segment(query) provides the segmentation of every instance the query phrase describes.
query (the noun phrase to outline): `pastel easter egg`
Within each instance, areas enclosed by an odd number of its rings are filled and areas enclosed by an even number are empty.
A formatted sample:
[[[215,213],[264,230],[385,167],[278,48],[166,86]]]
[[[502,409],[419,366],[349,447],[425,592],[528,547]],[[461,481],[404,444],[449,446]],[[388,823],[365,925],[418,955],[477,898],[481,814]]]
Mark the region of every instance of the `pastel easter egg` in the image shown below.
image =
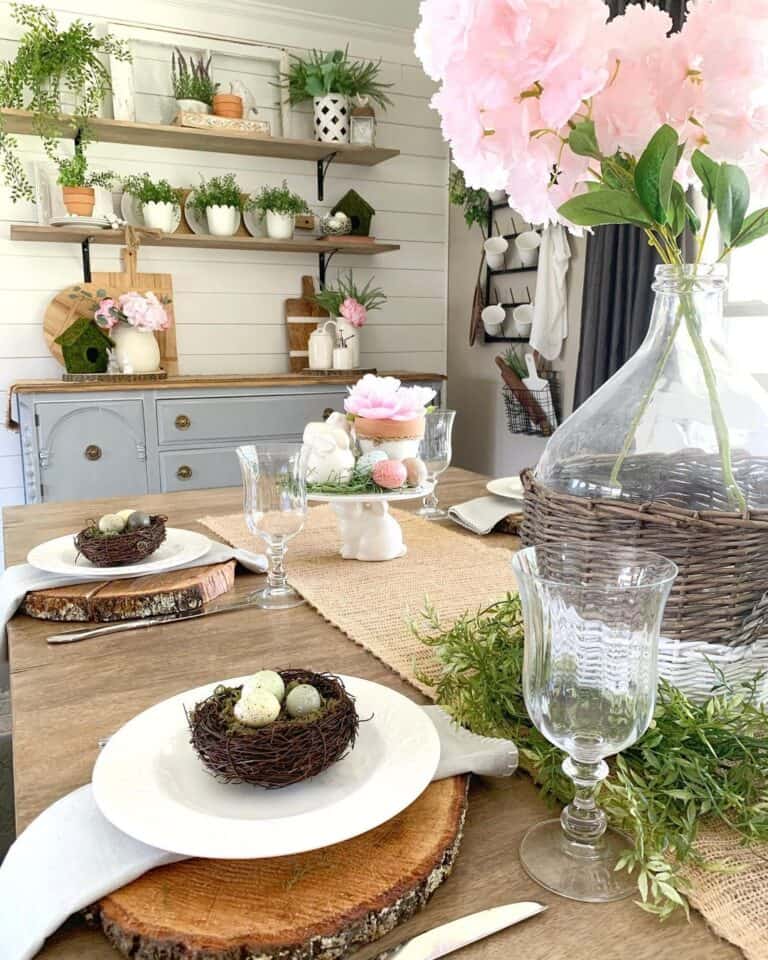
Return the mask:
[[[428,472],[424,461],[417,457],[403,459],[402,463],[406,467],[407,475],[407,482],[409,486],[417,487],[426,482],[428,477]]]
[[[115,515],[121,517],[125,523],[129,516],[135,512],[135,508],[129,508],[118,511]]]
[[[243,724],[254,727],[263,727],[275,721],[280,713],[281,707],[280,703],[274,695],[265,689],[255,688],[246,695],[242,695],[233,708],[234,716]]]
[[[386,459],[374,465],[372,476],[373,481],[381,487],[388,490],[400,489],[405,483],[407,476],[407,472],[406,468],[401,461],[397,460]]]
[[[108,514],[101,517],[98,523],[98,528],[101,533],[108,534],[118,534],[123,532],[125,528],[125,522],[118,514]]]
[[[308,684],[300,684],[290,690],[286,698],[285,707],[289,716],[293,718],[305,717],[318,711],[322,704],[320,695],[316,688]]]
[[[388,459],[387,454],[382,450],[373,450],[360,456],[356,462],[355,467],[355,471],[362,476],[370,476],[376,464],[384,461]]]
[[[285,687],[284,682],[280,674],[272,670],[262,670],[252,675],[244,682],[242,696],[246,696],[256,689],[264,689],[271,693],[278,701],[282,702],[285,694]]]
[[[152,520],[149,515],[141,511],[135,511],[130,514],[125,523],[126,530],[130,531],[134,531],[144,527],[148,527],[152,525]]]

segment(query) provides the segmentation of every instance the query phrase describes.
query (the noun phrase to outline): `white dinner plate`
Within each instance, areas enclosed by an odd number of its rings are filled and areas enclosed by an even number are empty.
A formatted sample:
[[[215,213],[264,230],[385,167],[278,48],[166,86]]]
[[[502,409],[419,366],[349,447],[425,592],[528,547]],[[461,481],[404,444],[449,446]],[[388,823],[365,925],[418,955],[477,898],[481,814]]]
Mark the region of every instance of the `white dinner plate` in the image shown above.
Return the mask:
[[[192,206],[191,201],[194,195],[194,190],[186,196],[184,207],[184,216],[187,223],[195,235],[208,236],[209,234],[206,216],[200,213],[196,208]]]
[[[522,501],[524,493],[522,483],[522,481],[516,476],[495,479],[486,483],[486,489],[491,493],[499,496]]]
[[[219,683],[208,684],[167,699],[136,716],[111,737],[96,761],[93,773],[93,789],[96,802],[103,815],[122,832],[148,844],[183,855],[213,858],[250,859],[287,855],[320,848],[354,837],[389,820],[414,801],[430,783],[439,762],[440,742],[432,720],[413,702],[389,688],[363,679],[341,676],[345,688],[354,697],[361,722],[354,750],[317,777],[282,789],[268,790],[247,784],[223,784],[207,771],[191,746],[185,711],[209,695]],[[218,682],[238,686],[243,677]]]
[[[108,219],[104,217],[87,216],[69,215],[58,217],[53,217],[49,222],[50,226],[63,227],[86,227],[102,229],[110,229],[112,225]]]
[[[243,212],[243,222],[249,234],[255,238],[266,237],[266,231],[264,221],[260,216],[259,212],[254,209],[250,209],[246,208]]]
[[[123,192],[120,203],[122,216],[130,226],[143,227],[145,225],[141,203],[133,195]],[[178,228],[181,222],[181,207],[178,203],[174,205],[174,210],[171,233],[174,233]]]
[[[74,535],[67,535],[38,545],[28,553],[27,562],[38,570],[84,579],[115,579],[148,575],[174,569],[202,557],[212,546],[208,537],[196,532],[168,527],[166,531],[166,539],[157,550],[142,562],[116,567],[97,567],[77,552],[74,542]]]

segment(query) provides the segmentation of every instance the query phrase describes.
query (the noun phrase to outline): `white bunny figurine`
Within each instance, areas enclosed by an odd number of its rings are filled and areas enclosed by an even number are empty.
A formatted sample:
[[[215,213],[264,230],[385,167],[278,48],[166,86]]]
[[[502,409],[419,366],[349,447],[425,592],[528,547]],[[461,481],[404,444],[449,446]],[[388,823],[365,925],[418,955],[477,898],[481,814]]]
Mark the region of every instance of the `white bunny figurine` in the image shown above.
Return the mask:
[[[327,422],[311,422],[306,425],[302,439],[308,449],[307,460],[307,482],[312,483],[325,483],[330,482],[347,483],[351,478],[356,460],[351,449],[351,440],[349,432]]]
[[[407,550],[403,540],[402,530],[397,522],[389,513],[388,504],[382,500],[364,504],[359,520],[356,559],[360,561],[385,561],[404,556]]]

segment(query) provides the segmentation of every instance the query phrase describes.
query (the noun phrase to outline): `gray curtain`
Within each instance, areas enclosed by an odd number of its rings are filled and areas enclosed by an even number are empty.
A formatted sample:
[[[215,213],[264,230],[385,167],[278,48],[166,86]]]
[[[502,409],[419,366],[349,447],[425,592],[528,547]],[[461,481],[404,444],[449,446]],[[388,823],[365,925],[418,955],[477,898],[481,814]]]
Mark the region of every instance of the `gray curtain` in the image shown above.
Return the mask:
[[[642,342],[648,329],[653,299],[651,284],[659,258],[649,246],[642,231],[629,225],[597,227],[587,242],[584,290],[582,304],[581,339],[574,398],[574,408],[581,404],[626,362]],[[681,27],[685,14],[685,0],[659,0],[654,4],[670,14],[676,31]],[[612,18],[623,13],[634,0],[609,0],[608,4]]]

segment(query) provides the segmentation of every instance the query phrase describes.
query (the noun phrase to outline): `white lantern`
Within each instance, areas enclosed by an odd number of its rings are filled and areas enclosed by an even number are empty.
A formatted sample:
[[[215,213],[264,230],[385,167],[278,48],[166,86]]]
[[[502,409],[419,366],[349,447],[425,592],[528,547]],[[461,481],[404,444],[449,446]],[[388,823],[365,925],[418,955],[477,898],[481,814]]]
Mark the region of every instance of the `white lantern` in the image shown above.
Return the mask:
[[[375,146],[376,121],[374,109],[368,102],[367,98],[360,97],[356,99],[356,103],[350,113],[350,143],[368,146]]]

